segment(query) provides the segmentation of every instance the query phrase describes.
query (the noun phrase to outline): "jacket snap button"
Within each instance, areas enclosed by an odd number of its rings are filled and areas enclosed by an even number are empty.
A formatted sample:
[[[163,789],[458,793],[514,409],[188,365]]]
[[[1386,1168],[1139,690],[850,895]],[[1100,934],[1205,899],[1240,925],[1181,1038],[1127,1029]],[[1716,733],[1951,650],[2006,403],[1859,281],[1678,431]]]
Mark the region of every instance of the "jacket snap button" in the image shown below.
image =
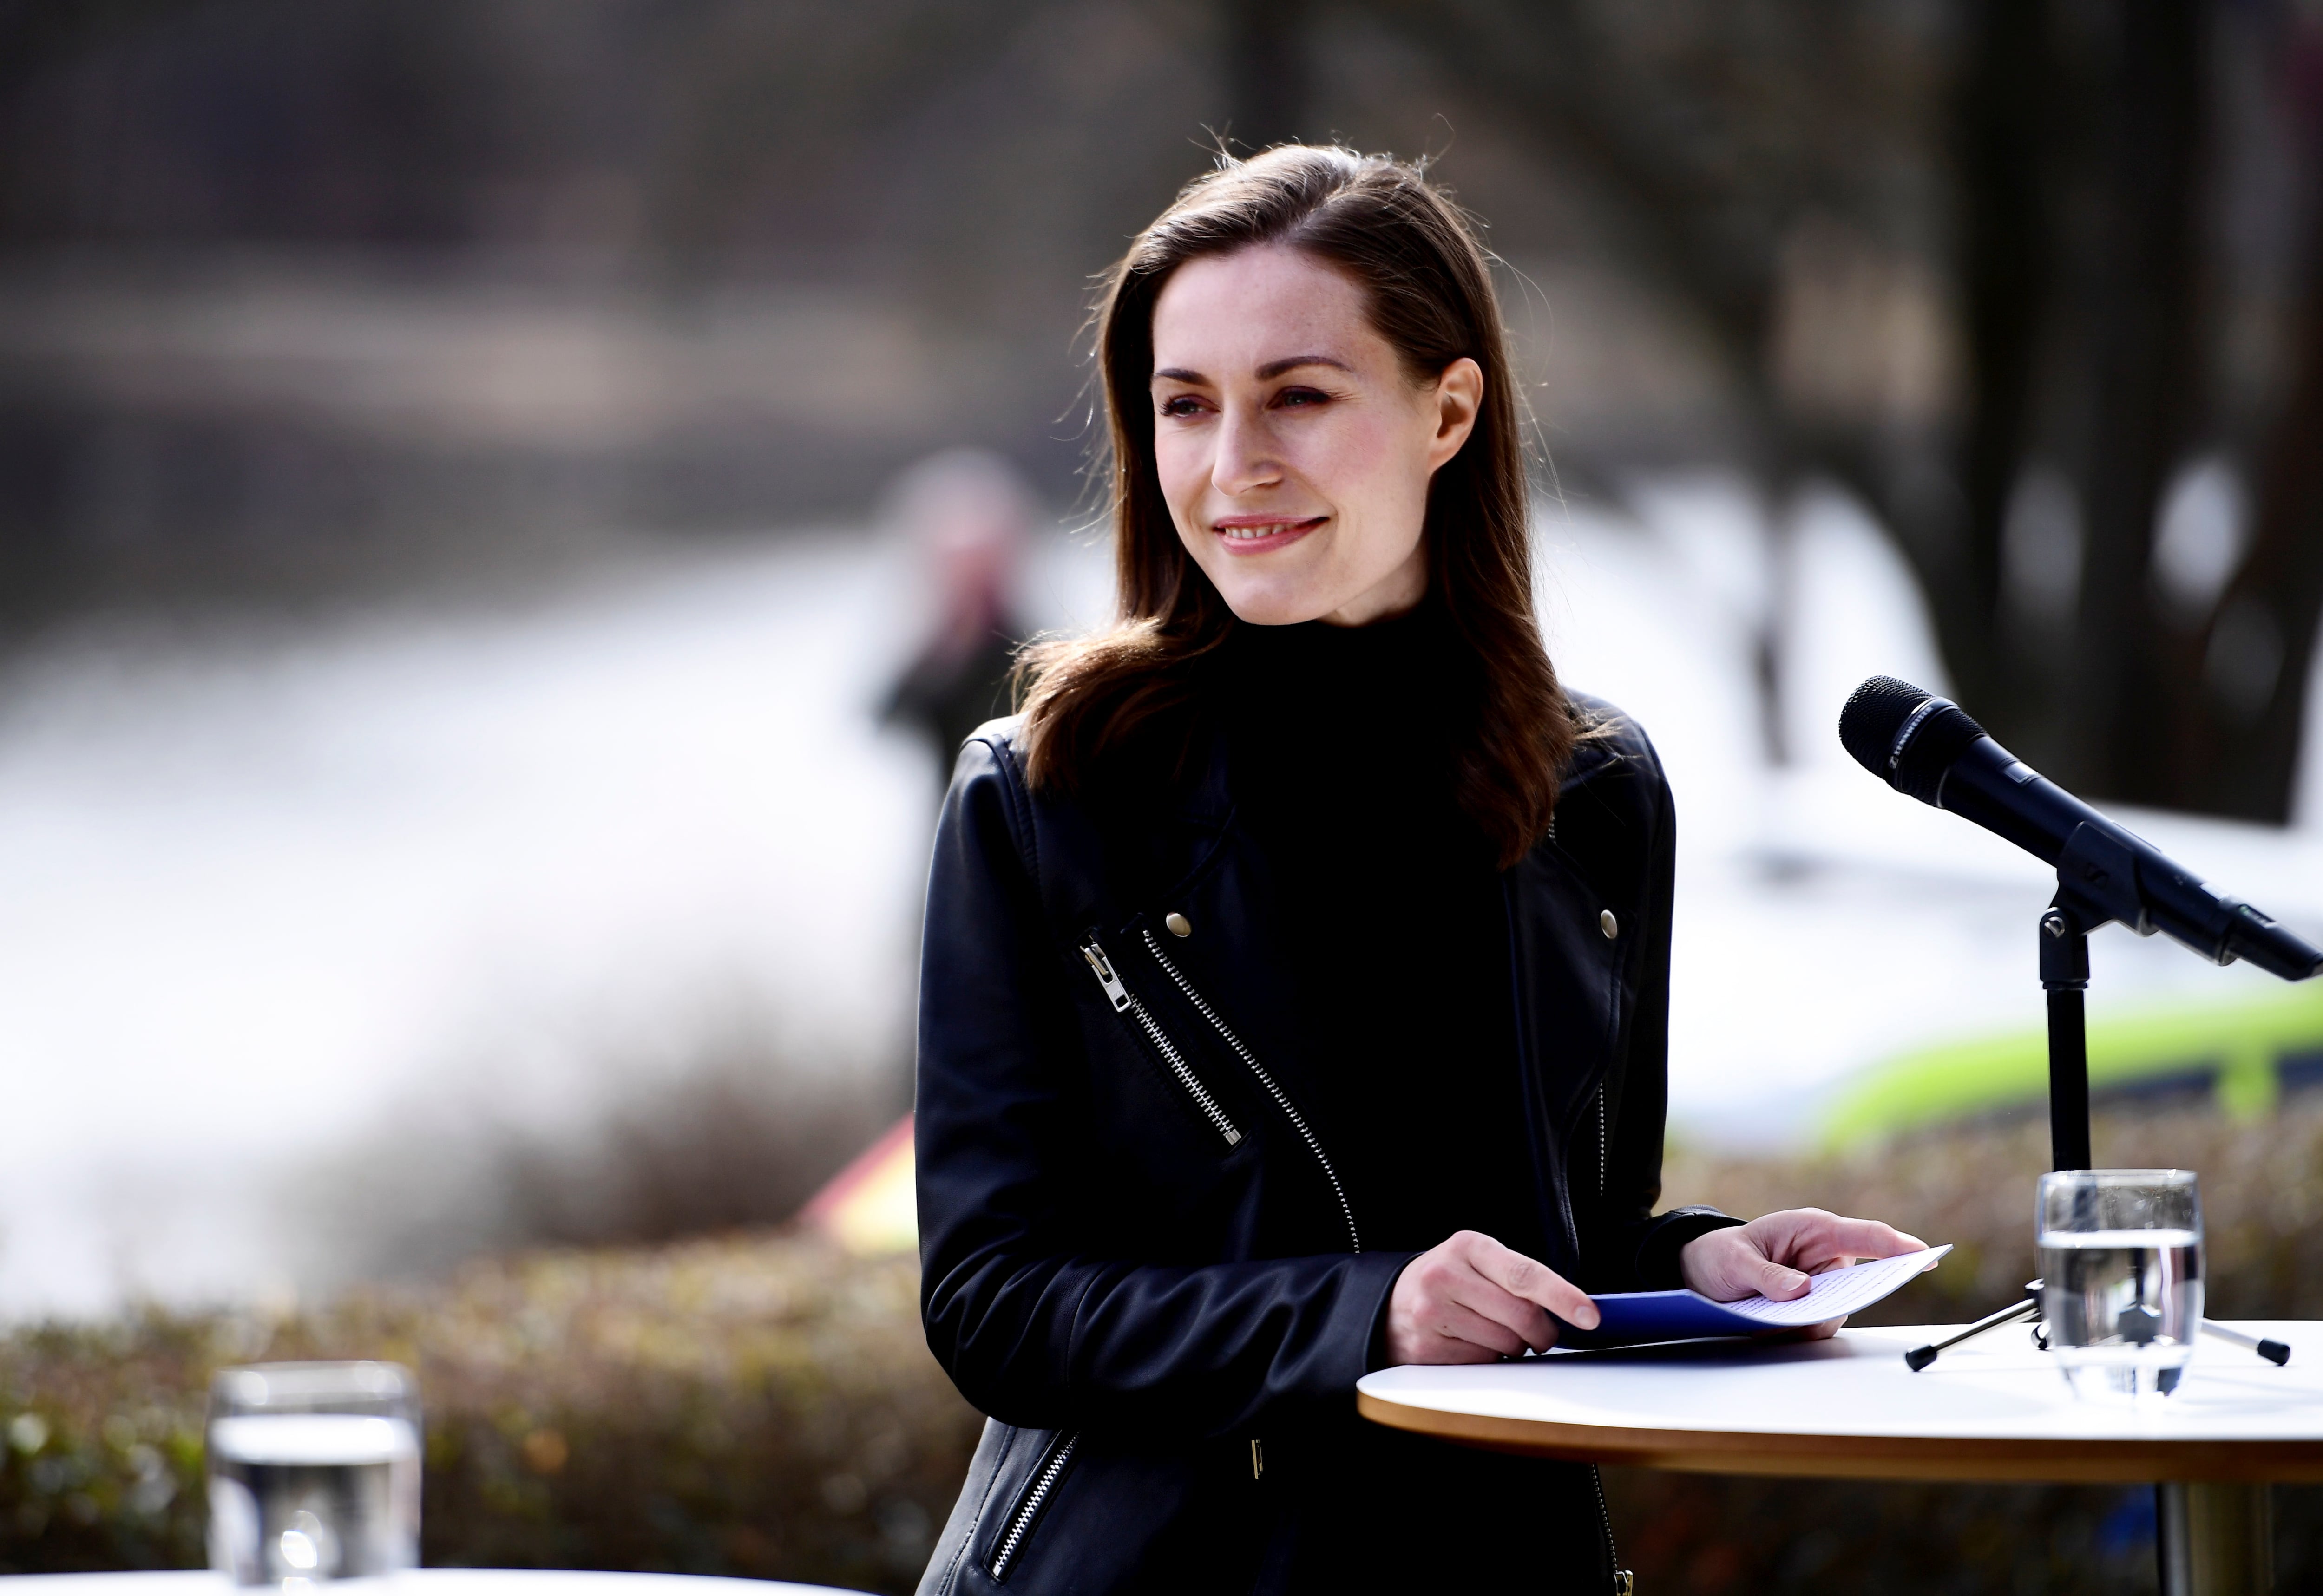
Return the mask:
[[[1164,924],[1169,931],[1179,938],[1189,937],[1192,930],[1189,921],[1181,913],[1173,911],[1165,916]]]
[[[1603,935],[1609,940],[1615,939],[1618,935],[1619,928],[1616,917],[1611,910],[1601,911],[1599,922]]]

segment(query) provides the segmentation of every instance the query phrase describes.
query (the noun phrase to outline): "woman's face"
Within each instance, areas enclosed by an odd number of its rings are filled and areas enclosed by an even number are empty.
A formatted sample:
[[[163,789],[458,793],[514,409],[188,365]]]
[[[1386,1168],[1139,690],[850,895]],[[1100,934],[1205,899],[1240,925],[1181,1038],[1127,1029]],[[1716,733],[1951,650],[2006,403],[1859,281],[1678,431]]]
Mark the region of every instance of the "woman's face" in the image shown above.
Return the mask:
[[[1427,566],[1422,540],[1429,480],[1469,437],[1482,398],[1483,372],[1472,358],[1455,361],[1425,387],[1409,380],[1393,348],[1368,324],[1363,289],[1341,271],[1289,246],[1262,246],[1188,261],[1165,284],[1153,310],[1155,454],[1161,485],[1180,538],[1239,619],[1265,626],[1321,620],[1354,627],[1411,609],[1426,592]]]

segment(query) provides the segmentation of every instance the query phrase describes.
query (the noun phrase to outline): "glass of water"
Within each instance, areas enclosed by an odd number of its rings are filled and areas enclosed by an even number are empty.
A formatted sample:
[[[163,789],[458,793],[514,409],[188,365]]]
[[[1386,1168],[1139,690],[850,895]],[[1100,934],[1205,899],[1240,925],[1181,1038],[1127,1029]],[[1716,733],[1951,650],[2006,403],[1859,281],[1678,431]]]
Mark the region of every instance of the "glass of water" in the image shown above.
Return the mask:
[[[296,1591],[320,1581],[385,1575],[418,1564],[420,1500],[420,1436],[416,1386],[408,1371],[390,1362],[355,1362],[265,1364],[219,1371],[212,1384],[207,1435],[212,1565],[242,1585],[277,1584]]]
[[[2049,1344],[2079,1396],[2167,1394],[2177,1387],[2199,1331],[2204,1304],[2201,1262],[2202,1225],[2197,1177],[2188,1169],[2057,1170],[2041,1177],[2037,1200],[2037,1246],[2043,1280],[2042,1312]]]

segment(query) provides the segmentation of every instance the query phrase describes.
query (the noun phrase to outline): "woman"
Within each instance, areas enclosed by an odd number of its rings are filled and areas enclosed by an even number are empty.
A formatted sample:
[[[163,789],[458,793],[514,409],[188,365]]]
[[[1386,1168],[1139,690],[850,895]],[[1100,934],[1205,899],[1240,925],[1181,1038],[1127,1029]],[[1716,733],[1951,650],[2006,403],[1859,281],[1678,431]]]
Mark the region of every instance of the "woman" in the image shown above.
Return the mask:
[[[1457,211],[1411,167],[1336,150],[1287,147],[1221,168],[1190,186],[1114,269],[1097,316],[1122,620],[1104,635],[1034,652],[1024,714],[983,727],[961,752],[936,845],[923,952],[917,1120],[924,1321],[932,1349],[989,1424],[922,1591],[1612,1590],[1611,1527],[1586,1466],[1475,1453],[1364,1424],[1352,1389],[1371,1368],[1517,1355],[1597,1318],[1584,1291],[1690,1285],[1722,1298],[1802,1294],[1810,1271],[1919,1244],[1883,1225],[1802,1209],[1742,1224],[1705,1207],[1651,1212],[1659,1190],[1672,858],[1671,800],[1650,743],[1613,709],[1560,688],[1533,618],[1520,408],[1483,256]]]

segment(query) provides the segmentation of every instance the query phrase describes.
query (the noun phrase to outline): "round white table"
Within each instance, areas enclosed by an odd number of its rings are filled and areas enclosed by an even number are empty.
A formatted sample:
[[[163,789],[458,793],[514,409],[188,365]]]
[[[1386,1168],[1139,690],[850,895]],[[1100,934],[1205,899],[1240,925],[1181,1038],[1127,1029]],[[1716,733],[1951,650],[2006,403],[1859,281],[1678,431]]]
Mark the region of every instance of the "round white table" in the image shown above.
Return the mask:
[[[385,1593],[409,1590],[412,1596],[860,1596],[831,1587],[736,1578],[648,1573],[532,1570],[422,1569],[372,1581],[340,1582],[348,1591]],[[240,1589],[215,1572],[199,1570],[0,1576],[0,1589],[12,1596],[227,1596]]]
[[[1560,1352],[1510,1363],[1384,1369],[1359,1381],[1358,1408],[1373,1421],[1479,1446],[1568,1459],[1697,1472],[1862,1479],[2162,1483],[2163,1589],[2208,1596],[2263,1591],[2271,1554],[2265,1482],[2323,1481],[2323,1322],[2236,1321],[2234,1327],[2288,1343],[2293,1354],[2286,1368],[2206,1337],[2176,1394],[2136,1402],[2077,1401],[2050,1358],[2009,1327],[1951,1351],[1916,1375],[1903,1354],[1958,1327],[1851,1328],[1823,1343],[1773,1344],[1714,1340],[1619,1350]]]

